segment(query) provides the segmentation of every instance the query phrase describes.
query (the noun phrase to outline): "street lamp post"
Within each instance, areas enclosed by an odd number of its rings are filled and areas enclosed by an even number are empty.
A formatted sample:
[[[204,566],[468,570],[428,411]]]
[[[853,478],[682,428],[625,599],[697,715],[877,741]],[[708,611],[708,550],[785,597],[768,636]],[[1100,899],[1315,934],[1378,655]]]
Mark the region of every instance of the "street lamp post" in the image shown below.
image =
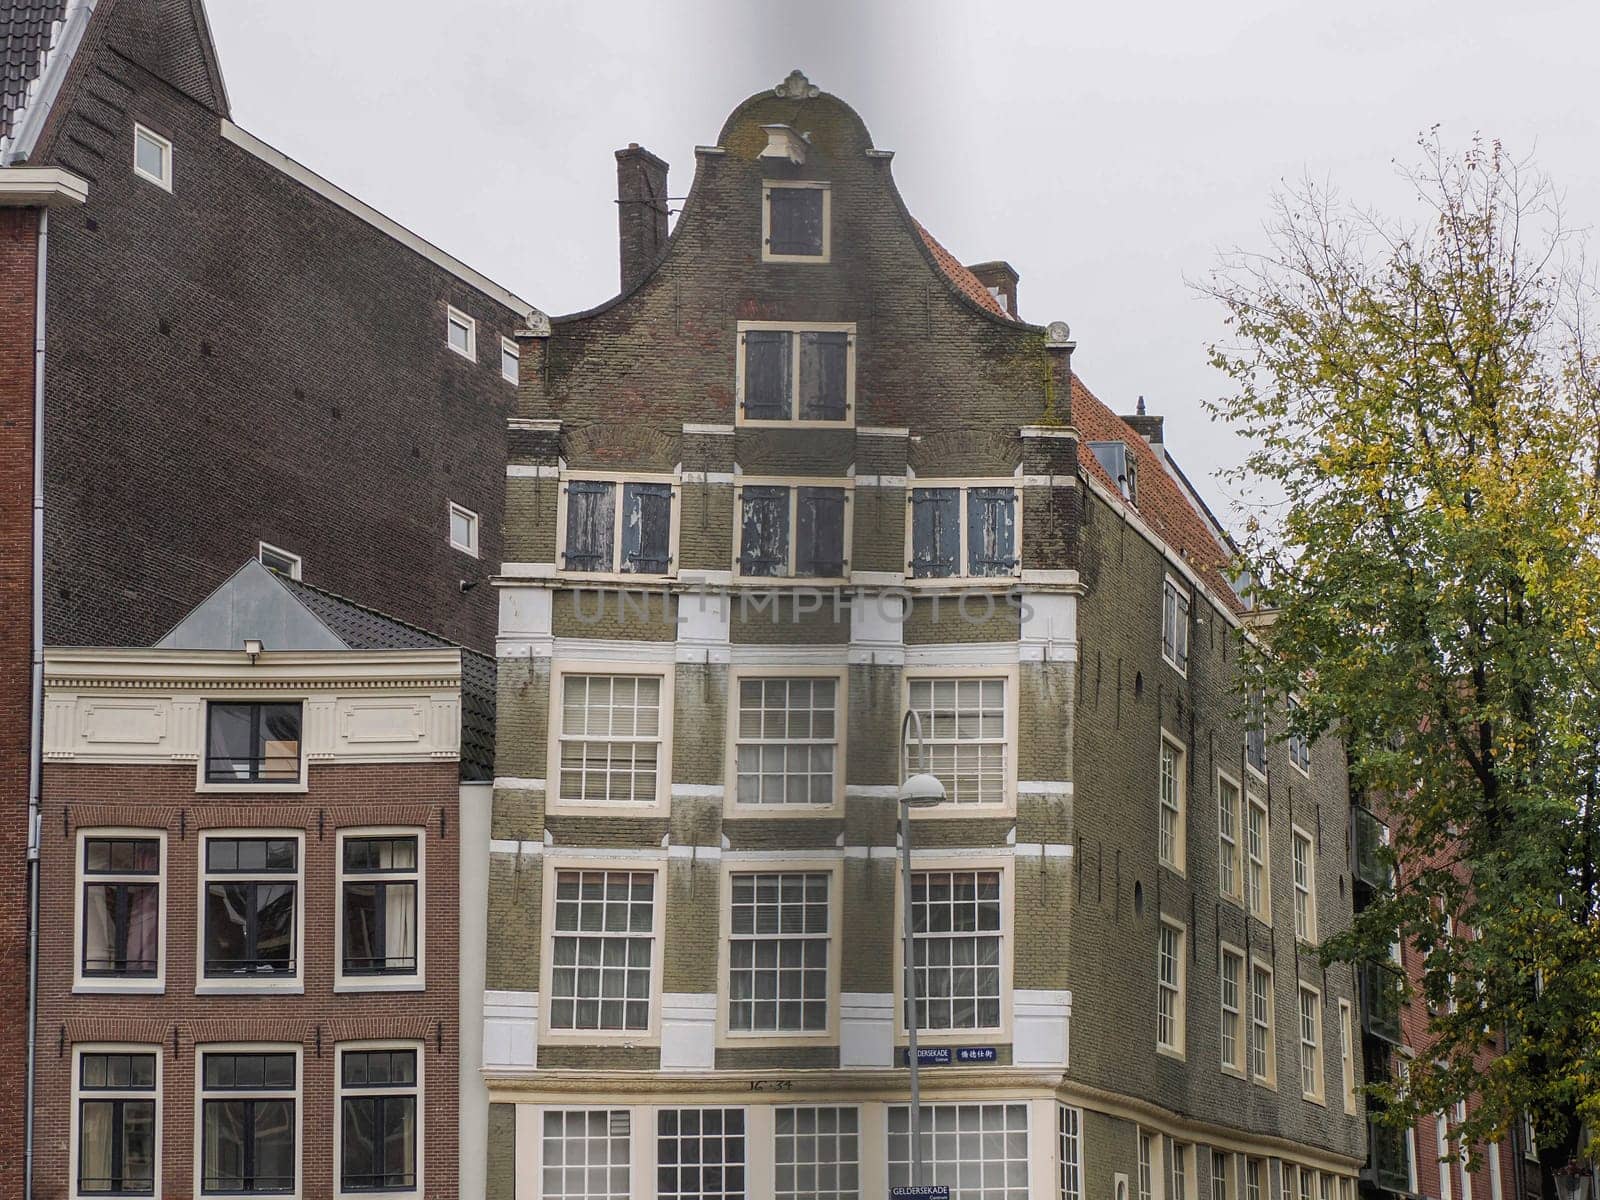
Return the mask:
[[[946,797],[944,785],[934,776],[927,773],[908,774],[898,791],[902,861],[903,952],[905,1020],[907,1030],[910,1089],[909,1136],[912,1186],[922,1186],[924,1179],[920,1133],[920,1112],[917,989],[914,955],[912,895],[912,809],[942,803]],[[920,714],[909,708],[903,720],[900,740],[903,752],[909,750],[908,735],[914,725],[920,766],[926,767],[926,753]]]

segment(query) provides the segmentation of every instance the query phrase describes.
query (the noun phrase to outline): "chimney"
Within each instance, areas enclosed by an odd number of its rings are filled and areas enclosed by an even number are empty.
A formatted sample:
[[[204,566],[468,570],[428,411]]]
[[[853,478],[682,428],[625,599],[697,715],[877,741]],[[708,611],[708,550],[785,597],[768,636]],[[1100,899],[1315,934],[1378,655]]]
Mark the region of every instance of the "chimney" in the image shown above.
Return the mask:
[[[667,191],[668,164],[635,142],[615,153],[617,164],[621,287],[625,293],[649,273],[664,251],[668,236],[668,214]]]
[[[1147,415],[1144,396],[1139,396],[1137,403],[1137,412],[1133,415],[1124,416],[1121,418],[1148,442],[1155,446],[1162,446],[1164,417]]]
[[[1019,279],[1018,273],[1006,261],[992,261],[972,265],[968,268],[986,289],[995,297],[1010,316],[1017,317],[1017,286]]]

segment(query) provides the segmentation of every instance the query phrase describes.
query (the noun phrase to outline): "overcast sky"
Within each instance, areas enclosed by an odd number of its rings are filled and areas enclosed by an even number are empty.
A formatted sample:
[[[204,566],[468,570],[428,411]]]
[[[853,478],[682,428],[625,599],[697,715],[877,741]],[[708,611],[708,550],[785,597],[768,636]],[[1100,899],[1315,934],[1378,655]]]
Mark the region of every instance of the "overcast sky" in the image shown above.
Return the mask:
[[[1537,159],[1565,191],[1568,223],[1590,226],[1600,214],[1600,117],[1592,82],[1600,9],[1592,0],[1354,0],[1303,2],[1006,3],[1001,0],[576,0],[208,0],[236,122],[554,315],[591,307],[617,291],[614,149],[636,140],[671,163],[670,194],[688,192],[695,144],[713,143],[730,109],[798,67],[859,111],[879,147],[895,150],[894,175],[910,209],[965,263],[1003,257],[1019,271],[1022,317],[1071,323],[1081,376],[1112,408],[1130,412],[1138,394],[1167,419],[1167,443],[1226,521],[1231,491],[1214,474],[1240,457],[1240,447],[1199,406],[1225,384],[1206,364],[1205,345],[1221,333],[1217,307],[1191,290],[1228,247],[1256,246],[1271,190],[1308,174],[1394,213],[1408,208],[1393,162],[1413,159],[1417,134],[1438,122],[1448,144],[1463,145],[1477,130]]]

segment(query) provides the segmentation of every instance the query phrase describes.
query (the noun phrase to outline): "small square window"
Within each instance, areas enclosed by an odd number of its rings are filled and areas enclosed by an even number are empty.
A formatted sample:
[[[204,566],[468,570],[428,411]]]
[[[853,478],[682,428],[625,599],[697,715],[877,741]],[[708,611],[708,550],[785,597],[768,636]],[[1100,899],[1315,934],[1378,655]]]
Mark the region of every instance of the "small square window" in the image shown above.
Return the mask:
[[[763,213],[763,257],[765,261],[826,263],[829,259],[829,245],[831,229],[831,189],[825,184],[787,184],[769,183],[765,188],[765,201]]]
[[[303,561],[300,556],[264,542],[258,542],[258,556],[261,562],[270,569],[297,580],[302,579]]]
[[[205,778],[208,783],[241,784],[279,784],[300,782],[301,774],[300,758],[302,707],[299,702],[213,702],[209,705]]]
[[[449,506],[449,537],[451,546],[475,557],[479,555],[478,515],[472,511],[452,502]]]
[[[447,309],[447,343],[450,349],[468,359],[476,360],[476,322],[472,317],[452,307]]]
[[[516,385],[519,381],[519,373],[520,353],[518,345],[513,339],[501,337],[501,372],[504,379],[508,382]]]
[[[167,190],[172,191],[172,143],[167,139],[139,125],[134,126],[134,170],[136,174]]]

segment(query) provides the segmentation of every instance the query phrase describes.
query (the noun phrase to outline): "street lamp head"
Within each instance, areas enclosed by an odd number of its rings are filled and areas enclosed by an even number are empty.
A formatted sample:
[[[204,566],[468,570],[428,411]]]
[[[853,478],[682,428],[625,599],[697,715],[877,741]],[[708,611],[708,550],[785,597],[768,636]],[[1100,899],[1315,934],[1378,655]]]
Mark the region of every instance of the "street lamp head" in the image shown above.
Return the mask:
[[[1572,1160],[1564,1167],[1552,1172],[1557,1192],[1561,1200],[1586,1200],[1590,1189],[1591,1173],[1587,1166]]]
[[[908,807],[928,807],[942,803],[946,800],[946,791],[941,781],[931,774],[920,773],[909,776],[900,786],[898,793],[899,803]]]

